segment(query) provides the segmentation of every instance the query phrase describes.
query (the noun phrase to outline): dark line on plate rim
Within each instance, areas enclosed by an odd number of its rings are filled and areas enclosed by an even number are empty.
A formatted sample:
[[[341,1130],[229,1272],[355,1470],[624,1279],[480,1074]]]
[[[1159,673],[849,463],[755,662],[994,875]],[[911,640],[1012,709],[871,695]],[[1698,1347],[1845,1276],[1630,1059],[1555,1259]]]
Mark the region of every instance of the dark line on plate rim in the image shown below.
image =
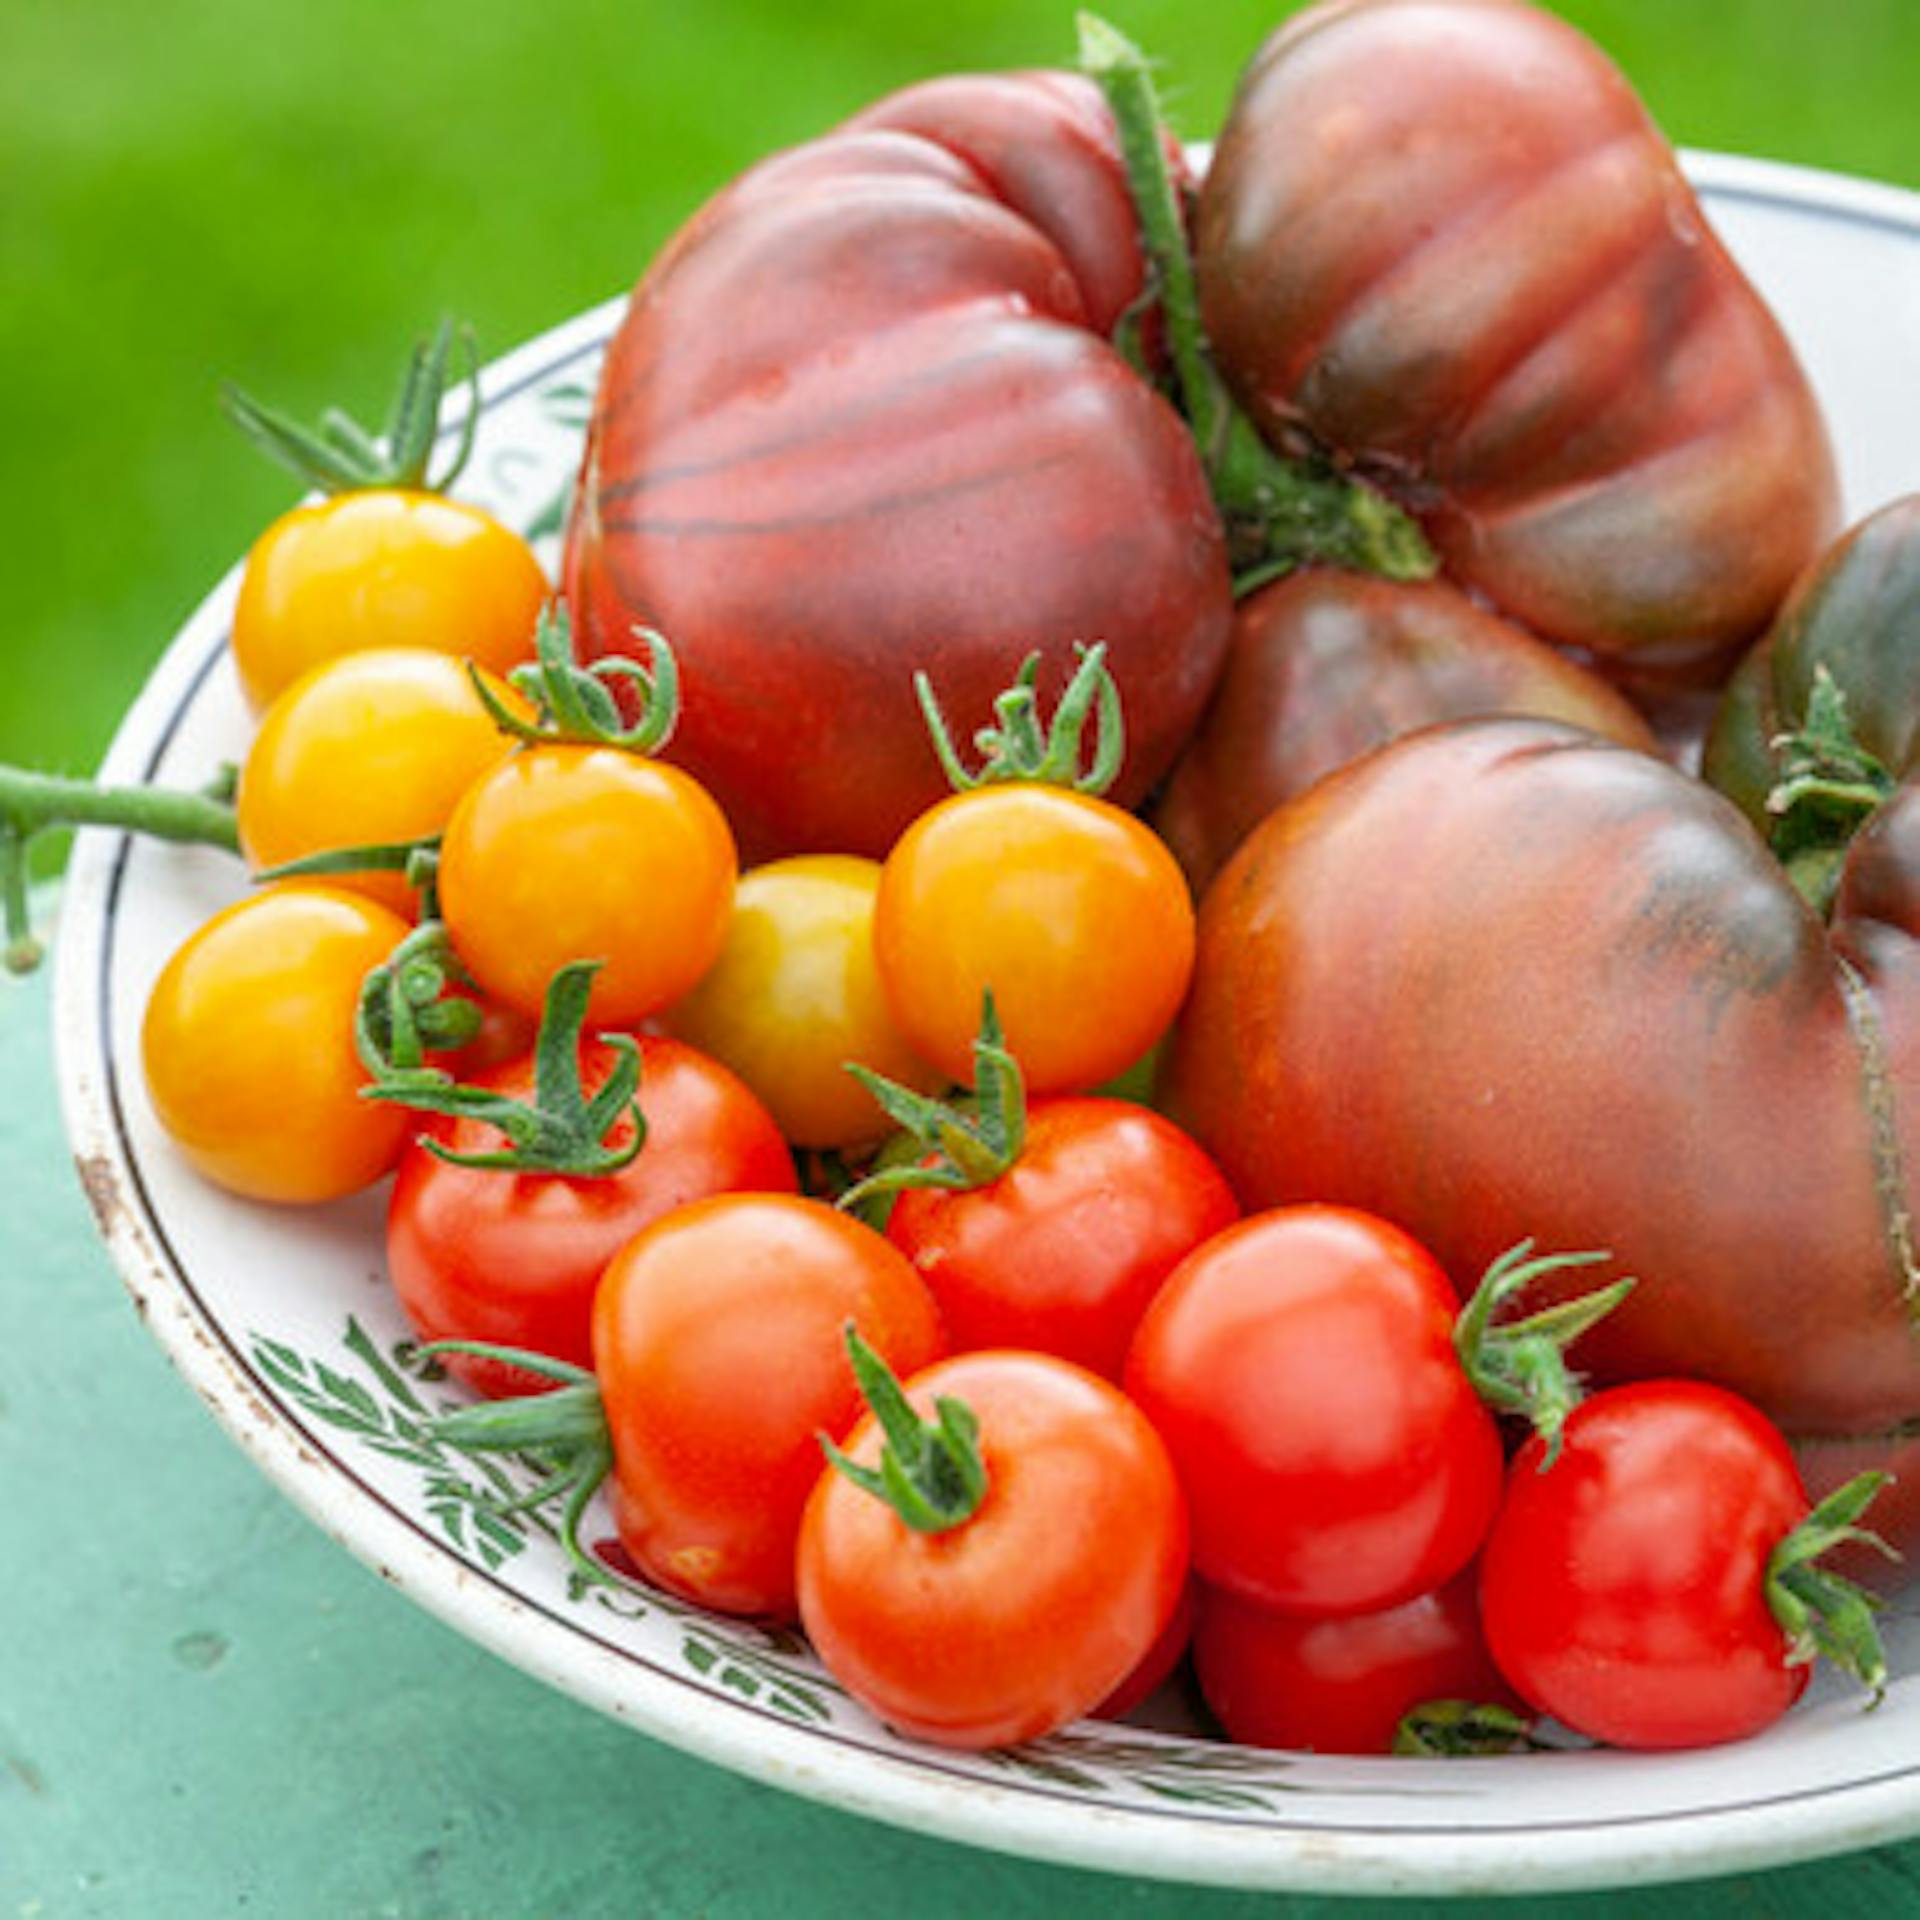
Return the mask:
[[[133,842],[123,835],[107,882],[97,1006],[106,1096],[114,1134],[150,1232],[203,1325],[280,1419],[362,1495],[432,1550],[513,1602],[621,1660],[714,1704],[913,1772],[980,1785],[1016,1787],[1027,1794],[1116,1816],[1174,1820],[1257,1831],[1386,1838],[1404,1836],[1512,1836],[1635,1828],[1722,1819],[1838,1795],[1849,1795],[1920,1775],[1920,1762],[1840,1783],[1706,1808],[1521,1825],[1328,1824],[1093,1799],[1011,1773],[1003,1780],[944,1763],[937,1758],[877,1747],[831,1727],[811,1726],[754,1703],[714,1691],[602,1634],[465,1560],[369,1482],[318,1433],[299,1420],[212,1313],[189,1276],[152,1203],[125,1117],[113,1038],[111,978],[118,910]],[[1911,219],[1825,204],[1781,189],[1712,186],[1702,196],[1821,214],[1911,238],[1920,237],[1920,212]],[[190,679],[146,761],[142,778],[151,780],[229,642],[224,632]],[[495,409],[566,368],[605,350],[606,336],[584,343],[483,399],[483,410]],[[1291,1791],[1336,1791],[1290,1788],[1283,1783],[1263,1790],[1283,1798]]]

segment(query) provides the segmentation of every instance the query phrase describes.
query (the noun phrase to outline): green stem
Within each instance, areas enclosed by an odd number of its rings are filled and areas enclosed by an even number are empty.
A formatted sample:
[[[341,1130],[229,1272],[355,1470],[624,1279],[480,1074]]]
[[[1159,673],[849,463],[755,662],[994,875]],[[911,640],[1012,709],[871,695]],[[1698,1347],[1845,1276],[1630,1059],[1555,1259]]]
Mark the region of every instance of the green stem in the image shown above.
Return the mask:
[[[1825,664],[1816,668],[1800,726],[1776,736],[1769,744],[1779,757],[1780,777],[1767,795],[1770,844],[1797,889],[1822,918],[1830,911],[1853,839],[1898,785],[1890,771],[1854,734],[1843,691]]]
[[[1095,796],[1103,794],[1118,776],[1125,752],[1124,716],[1118,688],[1105,664],[1106,644],[1076,644],[1078,663],[1048,726],[1041,725],[1037,680],[1042,655],[1037,651],[1025,656],[1013,684],[994,699],[995,722],[977,731],[974,744],[982,756],[978,768],[970,772],[961,761],[928,674],[916,671],[913,683],[937,758],[956,793],[995,783],[1023,782],[1052,785]],[[1084,751],[1089,723],[1095,728],[1091,756]]]
[[[559,1529],[562,1545],[576,1574],[587,1584],[617,1586],[624,1584],[581,1544],[580,1531],[589,1504],[614,1463],[612,1443],[600,1390],[591,1372],[533,1351],[462,1340],[447,1340],[420,1347],[422,1355],[456,1353],[484,1359],[556,1382],[557,1390],[465,1406],[427,1423],[426,1432],[435,1440],[468,1452],[525,1454],[549,1469],[549,1477],[523,1496],[499,1504],[496,1511],[512,1512],[562,1494],[566,1498]]]
[[[1596,1251],[1533,1256],[1531,1240],[1520,1242],[1491,1263],[1455,1325],[1455,1345],[1464,1371],[1482,1400],[1493,1409],[1527,1418],[1546,1446],[1542,1469],[1557,1460],[1565,1420],[1581,1399],[1581,1385],[1566,1360],[1566,1347],[1622,1303],[1635,1284],[1631,1277],[1515,1321],[1497,1323],[1496,1316],[1520,1292],[1545,1274],[1606,1261],[1611,1255]]]
[[[0,905],[4,910],[6,968],[17,975],[33,971],[43,958],[43,948],[31,930],[28,856],[32,841],[43,832],[78,826],[102,826],[136,832],[178,843],[204,844],[239,853],[236,813],[229,794],[216,787],[203,791],[137,786],[112,786],[0,764]]]
[[[1772,1551],[1765,1576],[1768,1605],[1789,1641],[1789,1661],[1801,1665],[1823,1655],[1871,1691],[1877,1704],[1887,1680],[1887,1662],[1872,1615],[1881,1603],[1877,1596],[1814,1563],[1842,1542],[1859,1541],[1897,1559],[1893,1549],[1859,1522],[1890,1476],[1882,1472],[1865,1472],[1833,1491]]]
[[[633,1162],[645,1144],[648,1129],[637,1098],[641,1073],[640,1044],[629,1035],[610,1033],[599,1036],[614,1057],[612,1069],[590,1096],[581,1073],[580,1043],[599,961],[578,961],[558,970],[549,984],[534,1052],[534,1098],[522,1101],[491,1087],[466,1085],[421,1062],[422,1042],[408,1027],[417,1009],[441,1005],[431,971],[454,965],[443,929],[436,924],[419,930],[364,983],[356,1044],[371,1081],[361,1097],[442,1115],[470,1118],[498,1130],[509,1143],[502,1151],[463,1154],[426,1135],[421,1143],[443,1161],[469,1169],[593,1178],[612,1176]],[[428,989],[410,987],[408,963],[426,963]],[[617,1147],[611,1137],[624,1119],[629,1138]],[[414,940],[434,943],[414,951]]]
[[[846,1067],[920,1151],[910,1160],[883,1165],[841,1193],[835,1205],[853,1213],[871,1199],[914,1189],[971,1191],[1001,1178],[1017,1160],[1025,1145],[1027,1116],[1024,1079],[1017,1061],[1007,1048],[991,989],[984,993],[981,1026],[972,1047],[976,1076],[968,1107],[924,1095],[851,1062]]]
[[[936,1422],[923,1422],[913,1409],[894,1373],[849,1322],[845,1331],[846,1347],[864,1398],[885,1435],[878,1470],[856,1463],[823,1433],[819,1441],[832,1467],[855,1485],[887,1504],[915,1533],[936,1534],[950,1531],[970,1519],[986,1497],[987,1475],[978,1445],[978,1420],[967,1405],[946,1395],[935,1399]]]
[[[1079,19],[1081,68],[1100,85],[1113,115],[1184,410],[1228,531],[1230,555],[1242,592],[1302,563],[1331,563],[1396,579],[1422,579],[1437,571],[1437,560],[1416,521],[1389,500],[1323,461],[1289,460],[1274,452],[1228,392],[1208,346],[1184,219],[1166,159],[1161,118],[1150,71],[1138,48],[1107,23],[1084,12]]]
[[[1498,1704],[1447,1699],[1427,1702],[1413,1708],[1398,1723],[1390,1751],[1397,1756],[1449,1758],[1475,1757],[1540,1749],[1530,1719]]]

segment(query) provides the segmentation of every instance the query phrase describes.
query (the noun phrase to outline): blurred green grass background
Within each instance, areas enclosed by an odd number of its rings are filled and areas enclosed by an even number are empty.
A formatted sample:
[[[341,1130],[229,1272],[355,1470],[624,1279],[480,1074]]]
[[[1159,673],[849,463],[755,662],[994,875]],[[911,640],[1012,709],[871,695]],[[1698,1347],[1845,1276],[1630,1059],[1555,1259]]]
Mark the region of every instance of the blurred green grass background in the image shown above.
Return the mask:
[[[1062,62],[1072,57],[1072,8],[1009,0],[892,6],[877,0],[680,0],[542,0],[0,0],[0,552],[6,556],[0,757],[77,771],[93,765],[152,659],[193,604],[296,490],[221,421],[213,397],[225,375],[310,417],[332,399],[378,417],[406,343],[442,309],[470,317],[489,356],[628,285],[677,221],[756,154],[815,133],[887,89],[945,70]],[[1920,70],[1920,4],[1885,0],[1559,0],[1625,67],[1674,139],[1920,184],[1912,85]],[[1284,11],[1269,0],[1114,0],[1110,15],[1159,57],[1169,109],[1188,138],[1213,132],[1242,61]]]

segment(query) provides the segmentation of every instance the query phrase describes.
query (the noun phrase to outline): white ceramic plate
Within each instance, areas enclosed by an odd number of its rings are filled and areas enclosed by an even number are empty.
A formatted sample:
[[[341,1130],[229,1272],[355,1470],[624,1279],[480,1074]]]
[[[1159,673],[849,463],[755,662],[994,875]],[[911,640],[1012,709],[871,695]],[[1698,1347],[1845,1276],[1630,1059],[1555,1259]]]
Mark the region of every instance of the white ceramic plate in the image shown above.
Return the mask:
[[[241,887],[237,867],[217,854],[83,834],[67,885],[54,1008],[69,1130],[107,1241],[153,1333],[239,1443],[327,1531],[424,1606],[526,1670],[658,1738],[766,1781],[875,1817],[1016,1853],[1175,1880],[1332,1891],[1477,1891],[1620,1884],[1749,1868],[1920,1833],[1920,1618],[1901,1608],[1890,1623],[1897,1677],[1878,1713],[1837,1689],[1818,1691],[1765,1738],[1670,1758],[1571,1752],[1469,1762],[1366,1761],[1259,1753],[1136,1728],[1085,1724],[1025,1750],[967,1758],[896,1740],[844,1697],[797,1642],[641,1595],[575,1595],[545,1519],[484,1519],[466,1495],[504,1471],[426,1441],[418,1415],[455,1395],[406,1364],[404,1325],[380,1271],[381,1194],[314,1215],[255,1208],[204,1187],[172,1156],[147,1106],[138,1065],[138,1020],[150,983],[174,946]],[[1724,234],[1781,312],[1828,406],[1854,514],[1920,485],[1920,197],[1767,164],[1702,156],[1691,163]],[[568,477],[602,345],[621,312],[616,301],[556,330],[490,370],[469,493],[524,526]],[[109,779],[194,784],[244,750],[249,728],[226,646],[236,578],[228,577],[178,636],[125,721],[104,768]]]

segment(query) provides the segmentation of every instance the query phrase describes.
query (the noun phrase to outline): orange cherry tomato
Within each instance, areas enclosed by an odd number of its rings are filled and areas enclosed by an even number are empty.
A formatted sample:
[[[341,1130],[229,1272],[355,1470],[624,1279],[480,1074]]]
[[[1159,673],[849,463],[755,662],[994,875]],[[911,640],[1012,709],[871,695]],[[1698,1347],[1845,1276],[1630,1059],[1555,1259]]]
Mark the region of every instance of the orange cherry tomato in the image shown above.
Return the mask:
[[[977,1510],[944,1532],[914,1532],[887,1503],[832,1469],[820,1476],[798,1538],[799,1593],[802,1621],[822,1660],[849,1691],[902,1732],[951,1746],[983,1749],[1036,1738],[1098,1707],[1149,1656],[1181,1601],[1188,1573],[1186,1508],[1165,1448],[1146,1419],[1115,1386],[1053,1356],[992,1349],[943,1361],[906,1383],[907,1399],[924,1420],[941,1396],[964,1403],[976,1417],[987,1486]],[[870,1415],[844,1445],[860,1466],[876,1467],[883,1435]]]
[[[149,1096],[161,1124],[196,1170],[216,1184],[250,1198],[298,1204],[327,1202],[363,1188],[389,1170],[414,1122],[403,1109],[359,1099],[366,1077],[355,1051],[352,1028],[362,980],[409,932],[405,920],[359,894],[329,886],[287,884],[249,895],[202,926],[169,960],[149,999],[141,1035]]]
[[[242,767],[237,800],[238,828],[243,850],[255,868],[269,868],[335,848],[406,841],[440,834],[461,795],[480,775],[506,758],[514,744],[482,707],[461,660],[417,649],[379,648],[340,657],[313,670],[273,701]],[[332,881],[410,915],[414,898],[402,875],[388,871],[335,876]],[[493,681],[491,690],[509,707],[532,712],[505,682]]]
[[[666,1018],[670,1030],[734,1069],[770,1108],[788,1141],[805,1148],[855,1148],[885,1137],[893,1125],[846,1067],[850,1061],[919,1091],[934,1092],[944,1079],[911,1051],[888,1010],[873,955],[873,916],[881,869],[877,862],[853,856],[806,855],[770,863],[741,876],[724,950],[707,976]]]
[[[645,1578],[719,1611],[791,1618],[795,1612],[795,1543],[807,1497],[823,1469],[819,1434],[844,1435],[862,1404],[843,1338],[848,1321],[894,1368],[916,1372],[944,1350],[937,1308],[912,1267],[879,1234],[819,1203],[779,1194],[730,1194],[684,1205],[643,1231],[610,1262],[595,1297],[591,1342],[614,1453],[613,1506],[622,1545]]]
[[[507,759],[467,789],[443,835],[439,874],[441,910],[457,951],[487,995],[537,1017],[553,974],[572,961],[600,961],[588,1017],[602,1026],[632,1026],[690,990],[717,958],[726,939],[738,866],[727,820],[701,786],[682,771],[613,747],[555,744],[532,747]]]
[[[885,862],[876,909],[875,944],[882,985],[896,1021],[912,1047],[956,1080],[968,1080],[984,990],[993,992],[1006,1037],[1033,1093],[1085,1091],[1124,1071],[1154,1044],[1180,1007],[1193,962],[1195,916],[1187,883],[1166,847],[1136,818],[1091,795],[1034,783],[1012,783],[959,792],[918,818]]]
[[[312,667],[338,656],[375,647],[411,646],[468,658],[500,674],[531,655],[535,620],[550,587],[527,542],[480,508],[422,490],[383,487],[348,492],[295,508],[268,527],[249,554],[235,609],[231,643],[243,690],[258,712]]]

